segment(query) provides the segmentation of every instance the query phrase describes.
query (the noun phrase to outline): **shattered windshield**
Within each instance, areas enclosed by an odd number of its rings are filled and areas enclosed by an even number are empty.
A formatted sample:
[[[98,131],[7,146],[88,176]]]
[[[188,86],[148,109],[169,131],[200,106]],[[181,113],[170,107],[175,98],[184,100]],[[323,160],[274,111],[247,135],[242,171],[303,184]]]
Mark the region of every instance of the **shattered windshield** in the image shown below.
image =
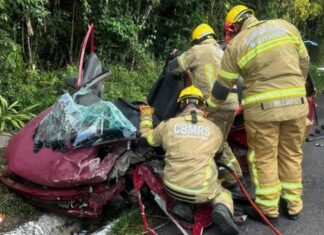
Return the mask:
[[[46,115],[35,130],[34,139],[34,151],[37,152],[44,146],[60,151],[67,151],[68,149],[97,144],[101,142],[118,138],[132,138],[136,136],[136,128],[113,103],[106,101],[99,100],[87,106],[76,103],[76,97],[81,96],[86,98],[91,97],[93,98],[91,92],[85,89],[82,89],[72,96],[68,94],[62,95],[55,103],[52,110]]]

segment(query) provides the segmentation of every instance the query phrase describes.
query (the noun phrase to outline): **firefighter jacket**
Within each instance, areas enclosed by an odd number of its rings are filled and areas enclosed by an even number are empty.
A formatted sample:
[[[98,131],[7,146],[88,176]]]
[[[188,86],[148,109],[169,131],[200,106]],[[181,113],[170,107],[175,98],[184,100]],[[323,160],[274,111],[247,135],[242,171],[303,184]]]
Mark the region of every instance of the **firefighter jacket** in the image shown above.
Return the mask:
[[[221,62],[221,68],[219,75],[218,85],[227,89],[231,89],[241,75],[244,78],[243,93],[244,116],[246,120],[258,122],[263,122],[282,121],[294,119],[307,115],[308,109],[308,105],[306,97],[305,82],[309,67],[309,57],[305,46],[301,38],[299,31],[291,24],[283,20],[275,20],[259,21],[253,16],[244,22],[241,32],[233,38],[227,47]],[[212,94],[217,98],[217,92]]]
[[[218,43],[213,39],[206,39],[199,44],[195,45],[185,52],[176,58],[177,66],[172,67],[170,73],[181,73],[187,70],[191,71],[193,85],[199,88],[203,94],[205,100],[209,97],[214,84],[221,65],[221,60],[224,53]],[[238,107],[238,100],[237,93],[230,93],[224,103],[219,109],[232,110],[236,110]]]
[[[195,108],[191,109],[187,109],[178,116],[162,122],[154,129],[151,128],[147,125],[140,124],[140,129],[143,138],[145,136],[148,142],[151,146],[162,146],[166,152],[165,159],[164,175],[163,179],[165,187],[169,192],[178,198],[191,201],[194,203],[203,202],[207,199],[211,200],[219,193],[220,185],[217,180],[218,174],[214,158],[216,152],[219,148],[222,142],[222,134],[219,128],[211,122],[203,117],[203,112]]]

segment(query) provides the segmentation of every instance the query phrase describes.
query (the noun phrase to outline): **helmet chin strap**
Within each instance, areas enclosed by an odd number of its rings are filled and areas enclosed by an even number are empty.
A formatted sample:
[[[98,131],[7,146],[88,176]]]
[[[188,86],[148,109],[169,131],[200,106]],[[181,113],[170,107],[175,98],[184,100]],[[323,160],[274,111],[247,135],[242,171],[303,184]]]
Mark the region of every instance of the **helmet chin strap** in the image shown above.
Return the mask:
[[[237,24],[225,23],[224,28],[226,33],[225,37],[225,41],[227,45],[230,42],[232,34],[237,33],[238,31],[238,29],[236,25]]]

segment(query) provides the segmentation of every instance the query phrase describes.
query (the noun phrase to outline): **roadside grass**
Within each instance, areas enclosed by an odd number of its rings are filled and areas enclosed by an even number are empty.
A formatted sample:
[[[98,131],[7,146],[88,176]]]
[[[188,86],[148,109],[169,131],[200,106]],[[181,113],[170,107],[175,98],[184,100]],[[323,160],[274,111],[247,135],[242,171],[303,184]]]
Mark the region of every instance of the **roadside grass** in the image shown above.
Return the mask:
[[[22,223],[26,221],[33,220],[37,219],[42,213],[34,207],[24,202],[22,198],[19,197],[15,194],[11,192],[0,182],[0,213],[5,215],[5,219],[0,225],[0,232],[7,231]],[[3,150],[0,149],[0,170],[2,171],[6,169],[6,164],[3,157]]]
[[[121,215],[117,220],[113,226],[111,231],[106,235],[125,235],[123,234],[132,235],[142,235],[147,233],[144,228],[143,224],[140,210],[138,206],[124,211],[123,211]],[[155,230],[159,229],[171,221],[169,219],[157,205],[154,201],[149,200],[145,202],[146,208],[145,210],[148,221],[149,227]]]
[[[315,86],[318,94],[323,94],[324,92],[324,71],[322,71],[318,70],[316,66],[311,66],[311,72],[313,77],[314,83]]]
[[[124,211],[118,219],[116,223],[113,225],[112,230],[109,234],[120,235],[128,234],[129,235],[139,235],[144,234],[145,230],[142,224],[141,211],[137,208],[135,208],[128,211]]]
[[[5,216],[18,217],[23,220],[32,220],[36,219],[40,216],[41,212],[39,211],[34,207],[26,203],[20,198],[13,193],[9,192],[7,188],[2,184],[0,186],[0,213],[7,215]]]

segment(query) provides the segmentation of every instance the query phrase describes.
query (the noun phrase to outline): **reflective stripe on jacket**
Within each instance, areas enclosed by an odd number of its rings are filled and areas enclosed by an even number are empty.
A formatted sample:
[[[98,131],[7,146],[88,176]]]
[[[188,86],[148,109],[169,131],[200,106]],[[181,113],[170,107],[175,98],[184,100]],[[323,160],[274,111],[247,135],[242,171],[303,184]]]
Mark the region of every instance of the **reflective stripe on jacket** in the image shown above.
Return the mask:
[[[195,45],[185,52],[178,57],[177,58],[179,67],[174,71],[179,72],[183,72],[189,69],[192,75],[192,79],[193,85],[197,86],[202,92],[205,99],[209,97],[214,84],[217,78],[220,68],[221,64],[221,60],[224,53],[222,49],[214,39],[207,39],[199,44]],[[238,98],[236,93],[230,93],[224,103],[222,108],[226,109],[226,106],[231,110],[236,110],[238,107]],[[227,104],[232,104],[230,105],[225,105]]]
[[[218,183],[217,178],[218,174],[214,160],[214,155],[219,148],[222,142],[222,134],[219,128],[207,119],[203,118],[203,112],[195,109],[197,114],[197,123],[192,123],[191,109],[185,111],[177,117],[161,123],[153,130],[145,131],[145,136],[151,146],[161,146],[166,151],[164,173],[164,184],[170,189],[180,194],[195,197],[212,198],[216,196],[218,188]]]
[[[219,74],[219,83],[226,88],[231,89],[241,75],[244,79],[243,92],[243,102],[245,110],[244,115],[247,120],[260,122],[277,121],[281,121],[293,119],[307,114],[308,108],[305,89],[305,81],[309,66],[309,59],[307,51],[298,30],[291,24],[283,20],[277,20],[259,21],[253,16],[244,22],[241,32],[235,36],[226,49],[223,57]]]

